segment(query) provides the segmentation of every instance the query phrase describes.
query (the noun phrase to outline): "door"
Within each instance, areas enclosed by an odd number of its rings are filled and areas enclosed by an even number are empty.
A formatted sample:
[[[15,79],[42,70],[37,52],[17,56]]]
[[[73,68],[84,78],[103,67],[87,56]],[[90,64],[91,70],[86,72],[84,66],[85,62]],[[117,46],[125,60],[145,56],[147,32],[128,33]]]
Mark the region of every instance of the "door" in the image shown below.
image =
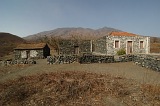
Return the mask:
[[[79,46],[75,46],[74,49],[75,49],[74,52],[77,56],[79,53]]]
[[[127,54],[132,54],[133,49],[132,45],[132,41],[127,41]]]

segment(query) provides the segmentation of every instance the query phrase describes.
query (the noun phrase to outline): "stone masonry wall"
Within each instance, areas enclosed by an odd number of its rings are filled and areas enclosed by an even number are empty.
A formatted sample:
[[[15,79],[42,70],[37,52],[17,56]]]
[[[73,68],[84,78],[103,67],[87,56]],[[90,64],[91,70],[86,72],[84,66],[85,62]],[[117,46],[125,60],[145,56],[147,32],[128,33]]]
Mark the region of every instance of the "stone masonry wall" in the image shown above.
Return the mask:
[[[106,55],[106,50],[107,52],[106,47],[106,39],[105,38],[107,37],[103,37],[103,38],[96,40],[93,41],[93,48],[92,52],[95,54],[101,54]]]
[[[147,68],[157,71],[159,71],[160,73],[160,55],[144,55],[140,54],[142,55],[135,55],[134,57],[134,61],[136,64],[141,66]]]
[[[89,40],[83,40],[85,41],[81,41],[79,46],[80,48],[80,52],[83,53],[90,53],[91,51],[91,43],[93,43]]]
[[[74,40],[64,40],[59,43],[60,50],[60,54],[67,55],[71,55],[75,54],[76,49],[78,49],[79,53],[87,52],[91,52],[91,41],[89,40],[84,40],[80,41]]]

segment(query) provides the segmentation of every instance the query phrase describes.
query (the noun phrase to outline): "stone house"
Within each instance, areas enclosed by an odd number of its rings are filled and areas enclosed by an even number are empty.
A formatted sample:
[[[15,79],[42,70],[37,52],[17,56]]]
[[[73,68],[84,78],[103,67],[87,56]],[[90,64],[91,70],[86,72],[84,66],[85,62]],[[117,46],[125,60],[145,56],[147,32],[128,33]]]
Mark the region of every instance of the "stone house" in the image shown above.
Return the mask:
[[[39,59],[40,58],[45,58],[50,55],[50,50],[49,46],[45,43],[40,43],[36,44],[21,44],[19,45],[14,49],[15,59],[26,59],[35,58]]]
[[[150,53],[150,37],[135,35],[137,34],[133,34],[125,32],[112,32],[108,34],[108,35],[101,38],[93,41],[92,46],[92,51],[94,54],[109,55],[116,55],[118,50],[124,49],[126,52],[126,54],[146,54]]]

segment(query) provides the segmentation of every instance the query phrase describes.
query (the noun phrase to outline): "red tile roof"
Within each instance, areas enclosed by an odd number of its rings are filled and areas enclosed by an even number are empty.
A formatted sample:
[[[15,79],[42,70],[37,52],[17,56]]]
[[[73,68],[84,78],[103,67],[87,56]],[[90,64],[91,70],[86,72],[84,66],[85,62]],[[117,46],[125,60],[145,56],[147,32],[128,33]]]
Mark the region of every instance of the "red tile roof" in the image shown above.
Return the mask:
[[[40,43],[36,44],[22,44],[18,45],[15,49],[41,49],[45,47],[46,45],[46,43]]]
[[[126,32],[112,32],[108,35],[113,36],[138,36],[138,35]]]

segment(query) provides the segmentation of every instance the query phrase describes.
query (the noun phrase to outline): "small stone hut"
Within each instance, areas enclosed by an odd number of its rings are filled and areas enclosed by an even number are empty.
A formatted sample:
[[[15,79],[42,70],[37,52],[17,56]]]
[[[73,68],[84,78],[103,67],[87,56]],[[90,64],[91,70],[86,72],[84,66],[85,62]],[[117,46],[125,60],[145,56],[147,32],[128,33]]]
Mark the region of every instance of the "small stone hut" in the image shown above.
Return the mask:
[[[116,55],[118,50],[124,49],[126,52],[126,54],[146,54],[150,53],[150,37],[142,36],[130,33],[124,32],[112,32],[107,35],[99,39],[93,41],[93,47],[92,52],[96,54],[107,55]]]
[[[19,45],[14,49],[15,59],[26,59],[35,58],[40,59],[41,58],[45,58],[50,55],[50,50],[49,46],[45,43],[39,43],[35,44],[21,44]]]

